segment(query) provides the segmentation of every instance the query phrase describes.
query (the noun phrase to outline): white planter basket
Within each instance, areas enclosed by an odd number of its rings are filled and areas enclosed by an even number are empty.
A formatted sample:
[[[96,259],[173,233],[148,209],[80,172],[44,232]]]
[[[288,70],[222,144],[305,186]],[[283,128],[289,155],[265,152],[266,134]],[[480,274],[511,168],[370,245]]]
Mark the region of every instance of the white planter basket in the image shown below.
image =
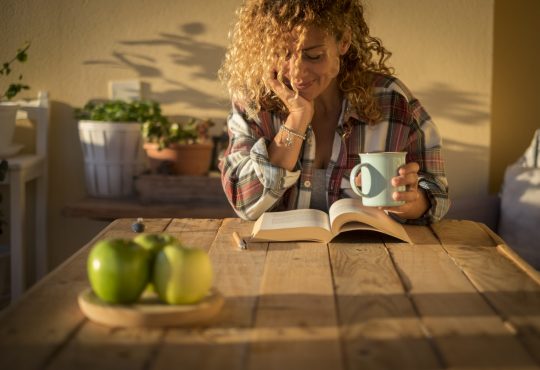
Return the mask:
[[[146,161],[146,156],[142,146],[141,123],[133,123],[105,122],[81,120],[78,124],[80,139],[84,158],[86,186],[89,195],[97,197],[126,197],[134,195],[134,177],[142,173],[147,168]]]

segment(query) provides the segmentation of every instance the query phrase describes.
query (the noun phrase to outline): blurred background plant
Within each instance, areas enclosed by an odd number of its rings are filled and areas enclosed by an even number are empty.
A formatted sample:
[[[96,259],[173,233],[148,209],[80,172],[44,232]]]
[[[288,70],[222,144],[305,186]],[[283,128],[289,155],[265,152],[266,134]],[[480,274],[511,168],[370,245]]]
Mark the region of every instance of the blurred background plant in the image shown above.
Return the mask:
[[[27,52],[31,44],[30,42],[26,42],[22,48],[18,49],[16,55],[10,60],[6,62],[2,63],[0,70],[0,76],[7,76],[11,74],[13,66],[12,66],[14,62],[24,63],[28,60],[28,56]],[[11,83],[5,89],[0,90],[0,101],[5,100],[11,100],[23,90],[28,90],[29,86],[22,83],[23,75],[19,74],[17,82]]]
[[[91,100],[85,104],[83,108],[75,109],[75,118],[82,120],[102,121],[111,122],[137,122],[142,123],[148,121],[152,121],[163,122],[168,120],[162,114],[160,104],[156,102],[147,100],[124,101],[120,100],[107,100],[103,101],[95,100]]]
[[[192,117],[187,117],[185,121],[177,122],[172,122],[168,120],[163,121],[155,120],[150,120],[144,123],[142,127],[142,136],[145,141],[149,143],[156,143],[160,149],[168,147],[172,144],[191,144],[207,142],[209,139],[208,129],[215,124],[210,120],[202,120]]]

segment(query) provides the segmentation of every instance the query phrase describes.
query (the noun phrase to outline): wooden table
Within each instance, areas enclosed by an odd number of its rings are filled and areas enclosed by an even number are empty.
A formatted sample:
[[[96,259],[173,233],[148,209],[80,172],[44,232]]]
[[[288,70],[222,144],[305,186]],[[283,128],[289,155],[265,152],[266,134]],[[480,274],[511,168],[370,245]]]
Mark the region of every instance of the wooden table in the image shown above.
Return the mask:
[[[257,369],[521,369],[538,369],[540,362],[540,275],[517,256],[494,234],[481,224],[468,221],[444,221],[431,227],[406,227],[415,244],[410,245],[383,238],[379,234],[352,233],[340,236],[330,244],[306,243],[250,243],[247,250],[240,250],[231,242],[232,231],[247,235],[252,224],[238,219],[147,219],[147,231],[165,231],[181,238],[185,243],[208,250],[214,265],[215,284],[225,297],[225,305],[217,318],[204,327],[155,329],[125,329],[100,326],[87,320],[78,308],[76,295],[88,286],[85,267],[89,244],[52,272],[3,313],[0,319],[0,369]],[[134,236],[129,227],[133,219],[115,221],[94,239]]]
[[[62,214],[67,217],[73,217],[86,218],[98,220],[112,221],[119,218],[135,218],[139,217],[148,218],[164,217],[177,218],[223,218],[236,216],[230,205],[226,200],[219,203],[198,201],[178,203],[179,202],[161,203],[144,203],[136,198],[112,199],[87,197],[76,202],[66,205],[62,210]]]

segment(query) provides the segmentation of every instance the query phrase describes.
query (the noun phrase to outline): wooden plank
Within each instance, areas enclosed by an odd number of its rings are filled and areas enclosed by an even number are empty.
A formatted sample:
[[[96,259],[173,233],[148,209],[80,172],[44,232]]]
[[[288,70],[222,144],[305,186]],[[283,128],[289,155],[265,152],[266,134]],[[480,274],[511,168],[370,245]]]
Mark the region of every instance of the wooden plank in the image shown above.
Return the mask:
[[[230,205],[226,202],[222,203],[208,202],[197,201],[197,202],[190,201],[175,203],[158,203],[144,204],[135,198],[121,199],[85,198],[77,202],[65,206],[62,211],[63,215],[69,217],[81,217],[102,220],[113,220],[119,218],[135,218],[139,217],[150,218],[161,218],[165,217],[170,218],[214,218],[237,217]]]
[[[342,363],[337,317],[328,252],[326,244],[316,243],[270,243],[260,292],[252,346],[251,344],[247,368],[256,370],[273,369],[332,369],[339,370]]]
[[[51,369],[135,369],[145,367],[152,359],[157,347],[164,335],[164,331],[159,329],[135,328],[111,328],[86,321],[79,330],[50,364]],[[221,220],[205,220],[185,219],[183,220],[174,220],[158,230],[154,228],[148,228],[149,233],[154,230],[160,231],[164,229],[168,233],[180,239],[184,244],[203,249],[207,249],[214,239],[218,229],[221,224]],[[115,237],[132,237],[129,232],[122,229],[114,231]],[[148,219],[147,224],[153,221]],[[200,233],[195,231],[201,229]]]
[[[217,235],[218,230],[221,226],[223,221],[219,219],[174,219],[168,227],[167,226],[166,232],[178,238],[183,245],[200,248],[208,252]]]
[[[397,269],[421,319],[444,361],[445,367],[454,369],[493,368],[502,369],[535,368],[535,362],[505,325],[504,320],[499,317],[473,286],[440,245],[413,245],[406,248],[393,244],[387,244]]]
[[[255,318],[255,309],[267,251],[268,243],[249,243],[247,251],[238,249],[232,237],[232,232],[237,231],[242,236],[249,235],[253,223],[235,219],[225,219],[210,249],[209,253],[214,266],[216,288],[225,296],[225,303],[221,313],[207,328],[181,329],[169,329],[166,334],[151,364],[151,369],[168,369],[180,366],[186,369],[239,369],[244,368],[253,325]]]
[[[448,228],[433,227],[435,231],[441,240],[453,240],[456,244],[443,243],[443,247],[459,266],[475,287],[496,311],[507,324],[510,330],[514,331],[516,336],[534,359],[540,365],[540,285],[534,280],[521,268],[510,260],[496,248],[489,247],[471,246],[468,240],[480,239],[484,236],[463,234],[460,238],[447,238]],[[488,234],[479,226],[475,234]],[[449,231],[454,235],[455,231]],[[473,228],[468,231],[473,232]]]
[[[378,238],[361,243],[333,243],[329,244],[333,276],[336,289],[337,301],[346,368],[351,369],[436,369],[441,368],[437,355],[424,333],[422,326],[410,301],[404,291],[403,286],[385,247]],[[409,245],[405,244],[401,248],[408,249]]]
[[[136,237],[138,234],[132,230],[132,224],[138,220],[135,218],[126,218],[124,219],[119,219],[112,223],[112,227],[108,228],[106,233],[100,233],[94,238],[94,242],[98,240],[109,238],[128,238],[128,239]],[[144,233],[161,232],[167,228],[167,226],[173,221],[169,218],[156,218],[152,219],[147,219],[143,220],[145,227]]]
[[[479,224],[473,221],[463,220],[453,220],[443,219],[443,220],[432,225],[431,226],[437,236],[440,240],[442,244],[464,244],[474,246],[491,246],[495,247],[496,245],[495,241],[483,230]]]
[[[412,241],[416,245],[428,245],[439,244],[439,241],[437,237],[430,228],[424,226],[410,225],[404,225],[405,229]],[[401,242],[400,246],[405,246],[407,245]],[[394,241],[392,245],[397,245]],[[386,237],[385,242],[389,240]]]
[[[540,285],[540,271],[537,270],[524,260],[510,247],[504,242],[502,238],[490,229],[490,228],[483,224],[479,224],[492,238],[496,242],[498,251],[513,262],[521,269],[532,279],[538,284]]]
[[[102,238],[111,237],[117,237],[122,233],[129,233],[132,220],[117,220],[110,225],[87,245],[72,256],[29,290],[22,298],[2,313],[0,320],[0,369],[26,369],[43,368],[47,366],[84,324],[86,320],[80,311],[77,302],[77,294],[88,286],[86,271],[86,261],[89,247]],[[147,226],[149,230],[163,230],[170,220],[154,220]]]

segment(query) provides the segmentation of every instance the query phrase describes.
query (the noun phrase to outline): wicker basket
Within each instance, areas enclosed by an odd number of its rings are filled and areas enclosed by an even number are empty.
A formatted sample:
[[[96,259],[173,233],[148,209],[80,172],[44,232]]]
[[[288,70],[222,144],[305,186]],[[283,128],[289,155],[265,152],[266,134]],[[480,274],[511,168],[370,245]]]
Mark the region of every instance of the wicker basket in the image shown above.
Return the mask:
[[[81,120],[78,125],[81,144],[84,158],[86,187],[89,195],[97,197],[127,197],[135,194],[134,183],[134,177],[145,171],[147,167],[145,154],[142,147],[141,124],[130,122],[126,123],[91,121]]]

